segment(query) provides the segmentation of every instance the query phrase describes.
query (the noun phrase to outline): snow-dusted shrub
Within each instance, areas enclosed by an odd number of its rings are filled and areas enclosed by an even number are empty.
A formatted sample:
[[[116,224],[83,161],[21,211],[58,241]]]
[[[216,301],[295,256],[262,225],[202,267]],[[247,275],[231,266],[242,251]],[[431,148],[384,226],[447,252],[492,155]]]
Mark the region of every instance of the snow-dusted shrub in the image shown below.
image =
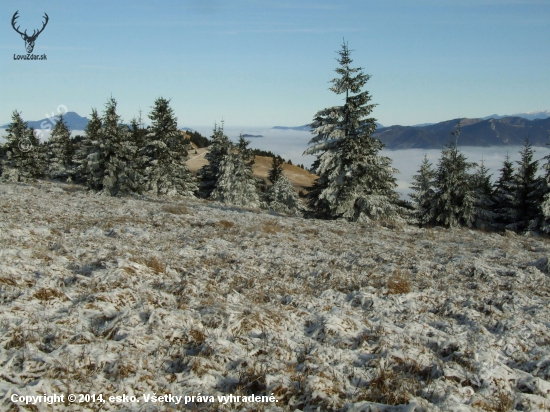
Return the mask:
[[[303,206],[300,199],[293,186],[291,181],[282,173],[268,190],[266,194],[266,200],[269,208],[273,211],[290,215],[299,215],[303,209]]]

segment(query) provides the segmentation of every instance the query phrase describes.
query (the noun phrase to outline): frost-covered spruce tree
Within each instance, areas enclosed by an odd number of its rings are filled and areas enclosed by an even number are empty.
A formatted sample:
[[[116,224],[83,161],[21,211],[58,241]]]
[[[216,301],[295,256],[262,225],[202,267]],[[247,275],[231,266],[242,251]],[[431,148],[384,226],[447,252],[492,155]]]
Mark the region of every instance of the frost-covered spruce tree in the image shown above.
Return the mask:
[[[329,89],[338,94],[344,94],[344,105],[331,107],[319,111],[310,125],[314,136],[309,143],[310,147],[303,153],[317,155],[317,159],[314,163],[314,171],[319,177],[308,193],[308,203],[315,215],[329,219],[342,218],[352,221],[359,221],[373,219],[396,219],[401,211],[398,205],[398,195],[395,191],[396,181],[394,174],[398,171],[391,166],[391,159],[379,155],[384,144],[372,136],[376,129],[375,118],[368,117],[376,105],[370,103],[371,97],[368,91],[360,91],[371,77],[362,72],[362,68],[352,68],[349,47],[344,43],[337,59],[340,66],[335,70],[340,76],[332,80],[333,86]]]
[[[491,177],[488,173],[488,170],[485,166],[483,158],[476,171],[472,177],[474,201],[474,217],[473,224],[476,228],[483,229],[489,229],[494,227],[496,214],[493,210],[494,208],[494,202],[493,189],[491,181]]]
[[[537,191],[539,184],[536,175],[538,168],[538,161],[533,160],[534,153],[528,138],[527,137],[524,146],[520,153],[521,158],[517,163],[517,167],[513,177],[513,197],[510,216],[512,222],[505,227],[517,231],[527,230],[531,228],[532,221],[536,219],[539,214],[539,210],[540,204],[537,198]]]
[[[435,179],[435,192],[434,196],[435,216],[436,223],[447,227],[455,227],[461,225],[472,226],[475,218],[474,211],[474,204],[475,200],[472,188],[472,178],[467,172],[477,164],[468,162],[464,154],[460,152],[457,142],[460,134],[460,122],[457,129],[454,133],[456,139],[450,142],[446,148],[442,150],[442,154],[437,167]]]
[[[512,223],[515,215],[513,208],[514,196],[514,167],[509,155],[508,153],[503,163],[503,167],[499,169],[500,173],[499,177],[495,183],[493,188],[494,198],[494,206],[493,211],[495,214],[495,228],[502,229],[511,223]]]
[[[272,160],[272,164],[271,168],[268,173],[268,180],[273,184],[276,182],[283,173],[283,167],[284,161],[282,157],[280,156],[273,156]]]
[[[76,150],[73,159],[74,166],[73,171],[73,176],[72,180],[79,183],[84,183],[91,187],[92,183],[87,182],[94,179],[94,175],[92,167],[90,154],[96,150],[100,140],[100,135],[102,127],[101,120],[95,107],[92,111],[91,118],[85,129],[84,137],[79,146]]]
[[[413,202],[413,208],[412,217],[413,223],[423,226],[431,225],[435,223],[434,206],[434,186],[435,172],[426,155],[425,155],[417,175],[413,175],[413,181],[411,185],[413,192],[409,194]]]
[[[47,165],[46,176],[51,179],[60,179],[65,181],[70,178],[73,173],[72,169],[73,167],[73,147],[70,137],[71,133],[61,113],[58,120],[53,128],[49,139],[46,145]]]
[[[146,142],[142,152],[145,165],[144,169],[148,190],[159,195],[179,195],[192,197],[197,188],[194,177],[187,166],[188,154],[188,141],[182,132],[178,130],[176,118],[170,104],[170,100],[161,97],[156,100],[152,111],[149,115],[152,124],[146,137]]]
[[[284,175],[282,172],[274,183],[268,190],[265,197],[268,208],[276,212],[291,215],[299,215],[303,209],[303,206],[289,178]]]
[[[117,104],[115,99],[111,98],[106,103],[103,116],[100,120],[94,110],[87,128],[85,141],[89,147],[88,156],[81,162],[80,169],[85,177],[88,188],[112,196],[116,196],[143,192],[142,178],[136,165],[136,153],[137,149],[132,143],[128,129],[122,122],[121,117],[116,113]],[[83,153],[78,155],[83,156]]]
[[[199,170],[197,174],[197,177],[199,181],[199,196],[206,198],[210,198],[213,191],[216,189],[220,174],[220,165],[222,161],[232,150],[232,144],[224,133],[223,126],[223,120],[220,126],[215,124],[212,137],[211,138],[211,143],[205,157],[208,163]]]
[[[29,128],[27,122],[23,121],[20,112],[14,111],[12,114],[12,123],[7,127],[6,143],[3,145],[4,157],[2,161],[2,180],[16,182],[25,182],[32,181],[43,176],[45,168],[45,163],[42,150],[43,148],[39,140],[36,136],[33,128]]]
[[[113,196],[127,195],[133,193],[141,193],[143,189],[142,177],[137,167],[136,162],[137,148],[132,142],[130,133],[127,126],[123,125],[121,117],[117,114],[116,109],[117,104],[115,99],[110,98],[106,105],[106,107],[102,121],[102,128],[101,130],[104,165],[104,172],[102,184],[102,189],[103,193]]]
[[[237,206],[250,207],[255,208],[260,206],[260,200],[256,188],[255,180],[252,174],[252,169],[254,161],[254,156],[248,148],[249,141],[246,141],[241,135],[235,150],[230,149],[227,155],[221,161],[219,165],[218,178],[216,183],[216,187],[211,194],[210,198],[217,201]]]

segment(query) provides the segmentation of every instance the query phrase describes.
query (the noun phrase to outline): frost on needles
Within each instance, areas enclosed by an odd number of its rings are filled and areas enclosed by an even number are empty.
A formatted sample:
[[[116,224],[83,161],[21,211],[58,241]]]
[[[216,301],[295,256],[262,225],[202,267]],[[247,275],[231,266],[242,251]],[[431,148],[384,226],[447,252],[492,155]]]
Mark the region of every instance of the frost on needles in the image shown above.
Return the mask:
[[[379,156],[384,144],[372,136],[376,129],[375,118],[368,117],[376,105],[370,103],[371,97],[368,91],[361,91],[370,77],[362,72],[362,68],[350,68],[352,61],[347,43],[344,41],[337,60],[340,66],[335,70],[340,77],[333,79],[331,90],[337,94],[345,94],[344,105],[330,107],[319,111],[310,125],[315,136],[309,141],[310,146],[303,154],[318,155],[313,165],[313,170],[319,177],[308,194],[308,203],[315,215],[331,219],[342,218],[352,221],[363,221],[371,219],[397,219],[401,211],[397,204],[399,199],[394,174],[398,172],[391,164],[391,158]]]

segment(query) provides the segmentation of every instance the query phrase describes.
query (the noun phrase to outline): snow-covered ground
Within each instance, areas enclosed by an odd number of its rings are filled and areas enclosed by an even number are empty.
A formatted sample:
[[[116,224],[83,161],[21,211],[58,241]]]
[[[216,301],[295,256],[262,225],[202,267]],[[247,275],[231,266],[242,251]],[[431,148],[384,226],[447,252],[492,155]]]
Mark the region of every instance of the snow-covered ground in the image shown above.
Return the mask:
[[[139,403],[54,404],[53,410],[230,410],[385,411],[550,410],[550,288],[548,260],[550,245],[547,239],[466,230],[424,229],[388,224],[356,224],[274,216],[258,210],[242,210],[200,200],[149,198],[112,198],[88,194],[80,186],[43,182],[31,185],[0,183],[0,410],[52,410],[45,402],[28,409],[12,402],[13,396],[80,393],[136,396]],[[216,402],[147,403],[143,395],[199,396]],[[278,403],[217,402],[217,396],[273,395]]]

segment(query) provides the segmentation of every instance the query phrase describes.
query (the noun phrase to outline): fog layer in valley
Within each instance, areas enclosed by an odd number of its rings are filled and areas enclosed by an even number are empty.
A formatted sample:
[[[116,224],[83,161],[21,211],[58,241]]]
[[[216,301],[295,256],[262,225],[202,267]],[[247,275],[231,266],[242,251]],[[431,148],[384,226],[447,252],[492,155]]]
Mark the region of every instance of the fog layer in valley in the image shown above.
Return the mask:
[[[264,137],[246,139],[251,140],[250,147],[270,151],[280,155],[287,160],[291,160],[293,164],[303,164],[307,167],[311,166],[315,156],[301,156],[307,147],[312,135],[308,132],[289,130],[282,130],[267,128],[233,127],[226,127],[224,130],[231,140],[237,142],[239,134],[260,135]],[[425,153],[436,168],[442,150],[434,149],[408,149],[406,150],[382,150],[383,155],[390,157],[393,161],[393,166],[397,168],[400,173],[396,175],[398,186],[397,190],[403,198],[407,198],[413,175],[416,174]],[[513,161],[519,160],[521,146],[483,147],[466,147],[460,147],[470,162],[480,162],[483,158],[486,166],[490,171],[494,181],[497,176],[507,153]],[[549,149],[545,147],[534,147],[535,159],[542,159],[550,153]],[[197,127],[196,130],[203,135],[208,137],[212,136],[212,127]],[[5,130],[0,129],[0,143],[4,142]],[[74,130],[71,135],[85,134],[83,130]],[[49,138],[49,131],[44,131],[41,140]],[[539,166],[539,175],[542,170]],[[540,167],[545,162],[540,162]]]

